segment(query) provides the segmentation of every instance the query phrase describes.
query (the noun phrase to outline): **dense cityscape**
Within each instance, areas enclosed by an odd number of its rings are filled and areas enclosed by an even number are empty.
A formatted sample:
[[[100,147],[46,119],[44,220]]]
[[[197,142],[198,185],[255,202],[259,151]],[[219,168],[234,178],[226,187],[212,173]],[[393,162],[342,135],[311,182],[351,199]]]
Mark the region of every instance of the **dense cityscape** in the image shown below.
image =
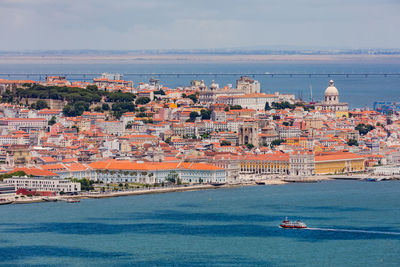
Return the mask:
[[[176,88],[163,87],[157,78],[134,85],[132,81],[125,81],[122,75],[105,73],[91,82],[69,81],[63,76],[48,76],[45,82],[29,80],[0,80],[1,99],[0,110],[0,149],[2,203],[21,203],[83,197],[98,197],[114,195],[212,188],[250,184],[278,184],[290,182],[313,182],[328,179],[394,179],[400,175],[399,161],[400,157],[399,122],[396,112],[377,110],[369,108],[349,110],[348,103],[340,102],[339,91],[332,80],[327,81],[327,88],[319,88],[314,94],[323,95],[323,102],[297,100],[294,94],[262,93],[260,82],[247,76],[239,77],[235,85],[230,84],[221,86],[213,81],[208,85],[199,80],[194,80],[188,85]]]

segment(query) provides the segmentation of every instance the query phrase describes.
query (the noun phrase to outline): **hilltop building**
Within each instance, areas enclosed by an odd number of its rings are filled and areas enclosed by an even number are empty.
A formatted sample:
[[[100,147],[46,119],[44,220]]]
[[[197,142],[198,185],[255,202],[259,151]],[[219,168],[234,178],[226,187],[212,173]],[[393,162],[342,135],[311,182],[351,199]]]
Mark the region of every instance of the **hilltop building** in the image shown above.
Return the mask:
[[[334,81],[330,79],[329,85],[326,89],[324,95],[324,101],[315,104],[315,108],[318,110],[340,111],[347,111],[348,109],[348,103],[340,103],[339,100],[339,93],[338,89],[334,86]]]
[[[236,83],[236,87],[238,91],[244,91],[246,95],[247,94],[260,93],[260,83],[256,80],[252,80],[250,77],[246,76],[242,76]]]

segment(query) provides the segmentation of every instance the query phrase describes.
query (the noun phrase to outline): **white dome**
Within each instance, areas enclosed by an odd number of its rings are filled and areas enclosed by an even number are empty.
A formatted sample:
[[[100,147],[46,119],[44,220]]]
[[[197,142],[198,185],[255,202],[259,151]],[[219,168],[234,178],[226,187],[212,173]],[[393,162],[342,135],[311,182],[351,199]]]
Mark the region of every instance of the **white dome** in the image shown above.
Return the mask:
[[[333,80],[330,80],[330,84],[325,91],[324,95],[327,96],[338,96],[339,94],[338,90],[337,89],[334,85],[334,84]]]

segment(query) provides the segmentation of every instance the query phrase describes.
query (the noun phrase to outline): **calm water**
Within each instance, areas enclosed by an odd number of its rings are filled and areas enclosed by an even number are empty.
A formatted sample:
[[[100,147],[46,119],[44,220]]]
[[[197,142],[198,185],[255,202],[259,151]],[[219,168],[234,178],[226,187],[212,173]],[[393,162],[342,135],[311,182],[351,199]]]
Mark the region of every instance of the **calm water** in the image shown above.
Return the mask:
[[[82,200],[79,204],[57,203],[0,206],[0,266],[118,266],[134,265],[161,266],[256,266],[400,266],[400,182],[384,182],[374,183],[350,181],[333,181],[314,184],[293,184],[282,186],[265,186],[137,196],[97,200]],[[320,230],[286,230],[276,227],[285,216],[295,219],[301,219],[311,227]]]
[[[267,73],[297,73],[301,74],[308,73],[400,73],[400,63],[350,63],[334,64],[330,62],[312,63],[284,62],[275,63],[228,63],[199,64],[185,63],[179,64],[173,63],[152,64],[148,63],[140,64],[60,64],[0,64],[0,73],[100,73],[104,72],[117,73]],[[334,79],[336,85],[340,92],[340,101],[349,103],[351,108],[367,106],[371,107],[374,101],[400,101],[400,76],[390,76],[386,77],[380,76],[350,76],[346,78],[345,76],[299,77],[276,76],[270,77],[255,74],[254,78],[260,81],[263,92],[270,93],[277,91],[284,93],[293,93],[297,96],[301,95],[304,100],[310,100],[310,85],[312,88],[314,100],[322,100],[324,91],[328,85],[330,79]],[[222,86],[234,83],[241,75],[224,76],[216,75],[163,76],[152,76],[161,80],[161,84],[172,88],[189,85],[191,80],[195,79],[204,80],[209,85],[213,79]],[[151,76],[141,75],[143,76],[125,76],[125,79],[133,80],[135,84],[139,82],[148,81]],[[26,79],[26,77],[16,76],[2,76],[1,78],[7,78]],[[43,80],[45,76],[29,76],[30,79]],[[94,75],[89,75],[84,80],[91,81]],[[74,80],[72,75],[70,80]]]

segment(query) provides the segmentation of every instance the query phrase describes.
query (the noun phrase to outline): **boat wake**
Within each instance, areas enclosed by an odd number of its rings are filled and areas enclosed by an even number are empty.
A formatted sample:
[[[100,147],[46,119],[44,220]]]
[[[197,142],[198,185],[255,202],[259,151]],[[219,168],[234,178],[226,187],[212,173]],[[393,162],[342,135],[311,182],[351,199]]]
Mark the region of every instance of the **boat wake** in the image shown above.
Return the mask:
[[[362,230],[352,229],[342,229],[324,228],[306,228],[305,230],[324,231],[343,232],[358,233],[375,234],[394,235],[400,235],[400,232],[395,232],[377,231]]]

